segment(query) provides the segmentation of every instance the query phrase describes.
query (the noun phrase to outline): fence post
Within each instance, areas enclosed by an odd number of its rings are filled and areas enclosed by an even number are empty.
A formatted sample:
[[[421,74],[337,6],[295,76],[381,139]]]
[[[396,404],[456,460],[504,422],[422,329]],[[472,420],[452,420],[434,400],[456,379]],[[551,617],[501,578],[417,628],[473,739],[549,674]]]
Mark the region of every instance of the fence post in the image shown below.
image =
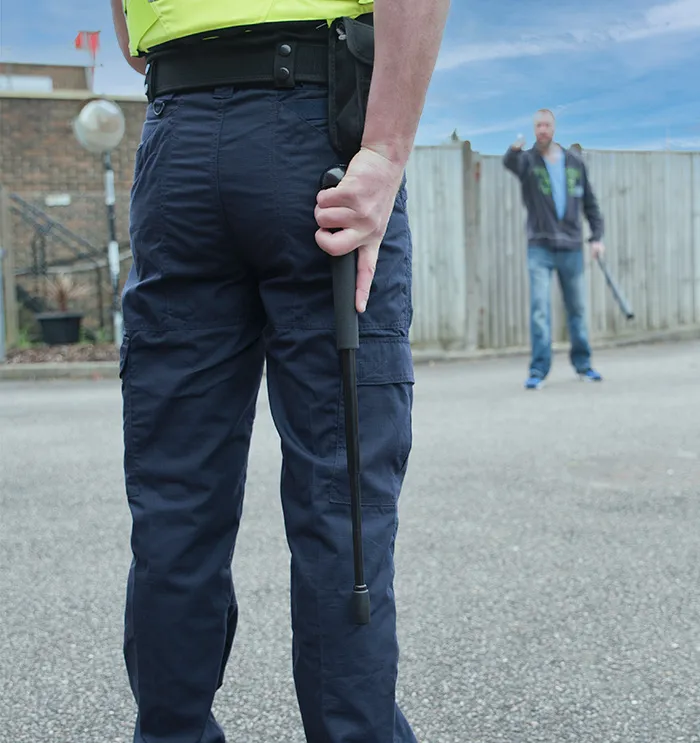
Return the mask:
[[[692,196],[691,217],[692,221],[691,232],[691,255],[693,270],[692,284],[693,288],[694,308],[693,322],[700,325],[700,154],[691,154],[692,182],[692,188],[691,192]]]
[[[12,228],[10,218],[9,195],[7,189],[0,185],[0,260],[2,264],[0,272],[0,279],[3,283],[2,290],[2,307],[0,311],[4,313],[4,339],[8,348],[16,345],[19,339],[19,318],[16,295],[14,257],[12,241]]]
[[[0,247],[0,363],[4,363],[6,359],[6,348],[5,315],[4,297],[3,284],[3,263],[4,251],[1,244]]]
[[[481,337],[481,296],[479,263],[480,249],[480,201],[479,197],[481,164],[479,154],[473,151],[469,141],[464,141],[463,146],[463,179],[465,239],[467,306],[466,350],[473,351],[479,349]]]

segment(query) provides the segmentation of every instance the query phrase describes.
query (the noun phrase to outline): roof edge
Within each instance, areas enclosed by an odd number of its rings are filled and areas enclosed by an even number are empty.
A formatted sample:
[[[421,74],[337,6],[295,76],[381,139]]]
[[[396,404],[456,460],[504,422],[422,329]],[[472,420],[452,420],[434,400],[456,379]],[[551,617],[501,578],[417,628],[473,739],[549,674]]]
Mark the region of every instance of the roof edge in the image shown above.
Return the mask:
[[[116,94],[98,93],[87,90],[58,89],[50,92],[32,91],[4,91],[0,90],[0,99],[61,100],[67,100],[86,101],[94,99],[103,98],[114,101],[146,103],[147,99],[145,95],[136,95]]]

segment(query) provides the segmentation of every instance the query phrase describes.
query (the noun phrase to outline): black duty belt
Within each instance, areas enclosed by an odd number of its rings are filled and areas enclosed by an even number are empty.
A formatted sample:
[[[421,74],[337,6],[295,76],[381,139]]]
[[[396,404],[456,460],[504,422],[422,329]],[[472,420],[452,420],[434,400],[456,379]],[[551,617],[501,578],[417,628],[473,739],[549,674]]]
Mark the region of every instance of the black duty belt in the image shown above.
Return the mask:
[[[292,88],[299,83],[328,84],[328,25],[322,21],[314,24],[270,24],[253,28],[218,32],[215,39],[202,37],[186,39],[181,43],[162,46],[147,55],[146,92],[150,101],[164,94],[216,88],[223,86],[252,85]],[[361,18],[371,24],[373,19],[368,15]]]

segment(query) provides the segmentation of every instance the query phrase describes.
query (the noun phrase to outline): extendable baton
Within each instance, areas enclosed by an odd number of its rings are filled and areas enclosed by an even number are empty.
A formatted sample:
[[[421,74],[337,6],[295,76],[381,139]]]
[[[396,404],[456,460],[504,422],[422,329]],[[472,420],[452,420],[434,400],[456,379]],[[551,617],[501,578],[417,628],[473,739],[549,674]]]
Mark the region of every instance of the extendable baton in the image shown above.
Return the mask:
[[[331,258],[337,348],[341,361],[345,416],[345,426],[347,449],[347,466],[350,488],[354,568],[354,585],[352,599],[352,610],[355,624],[368,624],[370,620],[370,595],[364,577],[364,564],[362,538],[361,488],[359,438],[359,419],[357,389],[356,351],[359,347],[359,324],[355,305],[356,287],[356,250],[342,256]],[[338,186],[345,174],[345,167],[337,166],[325,172],[321,180],[321,190]]]
[[[613,277],[602,257],[599,255],[596,260],[604,275],[607,284],[610,289],[617,304],[621,311],[628,320],[634,319],[634,312],[629,304],[617,282]]]

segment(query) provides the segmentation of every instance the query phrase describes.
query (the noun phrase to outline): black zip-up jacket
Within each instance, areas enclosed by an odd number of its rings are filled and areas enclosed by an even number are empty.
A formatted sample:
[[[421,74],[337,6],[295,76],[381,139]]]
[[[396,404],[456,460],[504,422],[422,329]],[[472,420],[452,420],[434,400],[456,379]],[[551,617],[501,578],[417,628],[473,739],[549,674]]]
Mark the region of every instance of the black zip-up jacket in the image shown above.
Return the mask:
[[[503,165],[518,177],[521,183],[522,196],[527,212],[527,231],[528,245],[536,245],[557,249],[580,249],[583,245],[581,213],[584,213],[591,229],[590,242],[599,241],[603,238],[604,220],[595,195],[589,181],[585,164],[579,156],[563,148],[567,183],[567,208],[562,220],[558,219],[553,198],[549,174],[543,158],[535,147],[528,150],[516,150],[510,147],[503,158]]]

